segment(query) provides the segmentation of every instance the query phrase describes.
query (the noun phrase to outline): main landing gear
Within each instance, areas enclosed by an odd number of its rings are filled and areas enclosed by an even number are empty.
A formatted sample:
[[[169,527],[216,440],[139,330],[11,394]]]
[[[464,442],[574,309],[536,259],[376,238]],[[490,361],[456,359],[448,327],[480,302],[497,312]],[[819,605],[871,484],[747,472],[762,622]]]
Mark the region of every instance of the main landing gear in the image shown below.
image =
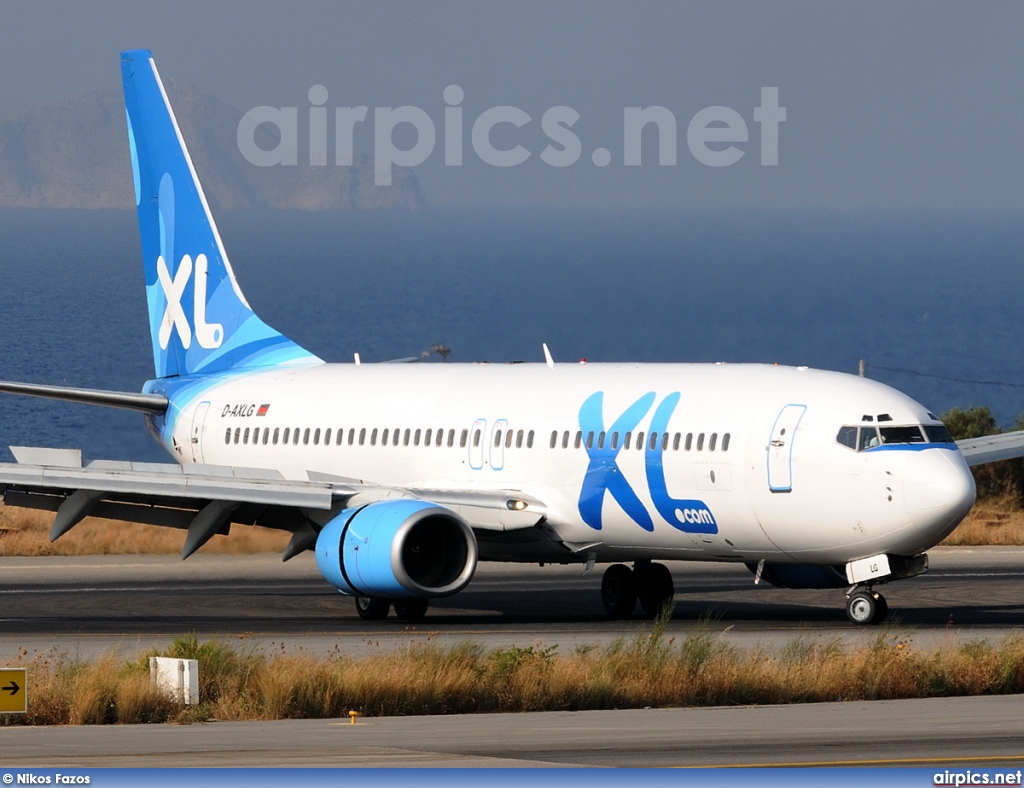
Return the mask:
[[[429,605],[429,599],[416,597],[391,600],[386,598],[356,596],[355,601],[356,611],[362,620],[379,621],[386,618],[392,606],[398,619],[409,622],[417,622],[425,616]]]
[[[638,601],[645,615],[650,618],[657,616],[661,611],[666,603],[670,603],[674,596],[674,587],[671,575],[666,566],[648,561],[637,561],[632,569],[623,564],[615,564],[606,569],[602,582],[601,595],[604,608],[609,617],[616,619],[626,618],[632,615]]]
[[[881,623],[886,617],[888,610],[887,603],[884,597],[879,593],[866,586],[853,587],[847,595],[846,613],[851,622],[861,625],[876,625]]]

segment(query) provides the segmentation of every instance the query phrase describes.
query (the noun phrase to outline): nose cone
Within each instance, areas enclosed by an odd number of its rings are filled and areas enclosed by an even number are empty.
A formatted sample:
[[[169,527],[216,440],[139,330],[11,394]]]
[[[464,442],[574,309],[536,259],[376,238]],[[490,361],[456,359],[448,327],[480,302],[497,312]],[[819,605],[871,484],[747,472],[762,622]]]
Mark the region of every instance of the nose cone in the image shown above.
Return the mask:
[[[969,512],[974,503],[976,490],[973,477],[962,455],[957,451],[942,449],[929,449],[915,453],[907,462],[904,479],[904,497],[910,520],[916,528],[931,539],[927,547],[932,546],[951,532]]]

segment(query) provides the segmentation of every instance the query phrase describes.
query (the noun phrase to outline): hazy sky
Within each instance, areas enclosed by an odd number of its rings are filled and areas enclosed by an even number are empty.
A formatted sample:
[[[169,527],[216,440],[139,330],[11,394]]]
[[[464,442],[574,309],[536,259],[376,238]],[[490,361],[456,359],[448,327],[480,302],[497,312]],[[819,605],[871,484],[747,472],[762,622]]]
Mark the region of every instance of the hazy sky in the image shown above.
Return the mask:
[[[416,170],[428,203],[730,210],[1024,209],[1024,3],[629,2],[449,2],[413,3],[355,2],[98,2],[89,3],[5,2],[0,8],[0,119],[67,93],[119,86],[118,50],[149,47],[163,76],[189,82],[243,110],[262,105],[299,108],[300,134],[308,134],[309,87],[322,84],[328,91],[327,107],[369,106],[355,137],[358,150],[372,151],[374,107],[417,106],[430,116],[438,134],[432,153]],[[709,167],[690,153],[687,128],[700,109],[726,106],[743,118],[749,140],[733,145],[744,154],[731,166]],[[624,166],[624,107],[664,107],[676,119],[676,165],[659,166],[656,128],[645,128],[640,166]],[[520,165],[501,168],[482,163],[471,142],[472,125],[485,109],[515,106],[531,118],[523,127],[499,123],[490,135],[496,149],[522,146],[531,156]],[[554,168],[539,156],[551,141],[540,128],[545,110],[569,106],[580,115],[571,130],[582,146],[577,162]],[[778,127],[778,166],[761,165],[761,125],[754,119],[763,87],[776,87],[787,117]],[[454,84],[463,88],[463,166],[445,166],[445,87]],[[610,164],[596,167],[591,155],[597,147],[609,150]],[[415,137],[407,125],[394,138],[407,147]],[[707,143],[707,149],[721,150],[731,143]]]

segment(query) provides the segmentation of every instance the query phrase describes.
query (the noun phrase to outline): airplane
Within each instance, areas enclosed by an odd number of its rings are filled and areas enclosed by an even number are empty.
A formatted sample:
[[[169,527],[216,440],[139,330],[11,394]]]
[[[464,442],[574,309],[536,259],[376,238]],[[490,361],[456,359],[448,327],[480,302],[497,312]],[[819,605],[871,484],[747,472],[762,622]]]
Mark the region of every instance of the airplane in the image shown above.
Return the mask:
[[[172,456],[175,463],[92,462],[83,466],[80,451],[12,446],[16,462],[0,465],[0,492],[6,505],[55,511],[50,538],[56,540],[88,515],[184,529],[183,560],[233,525],[259,525],[291,532],[284,561],[310,549],[325,580],[354,601],[363,619],[421,620],[431,599],[455,594],[470,584],[479,561],[605,565],[600,600],[612,618],[658,614],[676,593],[665,560],[736,562],[750,567],[755,580],[792,588],[846,588],[846,616],[856,624],[877,624],[885,618],[888,604],[875,587],[927,571],[927,552],[963,520],[976,498],[969,465],[1024,455],[1022,433],[955,443],[937,416],[906,395],[874,380],[836,372],[765,364],[555,363],[545,344],[543,363],[491,364],[327,363],[260,320],[242,293],[150,51],[121,53],[128,136],[145,275],[155,374],[137,393],[3,382],[0,391],[140,411],[151,434]]]

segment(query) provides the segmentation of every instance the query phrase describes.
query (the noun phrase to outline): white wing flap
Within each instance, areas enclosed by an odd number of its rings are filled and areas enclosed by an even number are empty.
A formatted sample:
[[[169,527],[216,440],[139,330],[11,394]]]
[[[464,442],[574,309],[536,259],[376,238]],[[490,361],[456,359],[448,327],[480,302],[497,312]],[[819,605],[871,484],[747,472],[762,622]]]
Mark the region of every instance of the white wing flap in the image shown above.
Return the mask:
[[[342,477],[310,473],[310,480],[287,480],[274,470],[203,465],[185,466],[169,463],[140,463],[98,460],[83,467],[64,454],[22,447],[16,456],[23,462],[0,465],[0,496],[10,505],[63,512],[57,519],[61,534],[87,514],[185,528],[208,503],[236,504],[224,510],[238,513],[235,522],[248,522],[294,530],[297,526],[294,517],[264,516],[268,507],[306,512],[300,522],[312,517],[321,522],[355,496],[368,499],[395,496],[420,498],[450,508],[464,517],[473,529],[505,531],[534,527],[546,516],[545,504],[516,490],[455,490],[408,488],[397,490]],[[312,510],[323,511],[324,515],[313,515]]]
[[[331,509],[337,485],[319,482],[299,482],[280,479],[254,478],[243,469],[231,469],[231,475],[185,473],[180,466],[168,464],[155,468],[137,469],[130,467],[105,467],[94,463],[83,468],[18,464],[0,464],[0,490],[15,489],[33,491],[89,490],[114,495],[127,495],[160,499],[215,500],[321,509]]]

